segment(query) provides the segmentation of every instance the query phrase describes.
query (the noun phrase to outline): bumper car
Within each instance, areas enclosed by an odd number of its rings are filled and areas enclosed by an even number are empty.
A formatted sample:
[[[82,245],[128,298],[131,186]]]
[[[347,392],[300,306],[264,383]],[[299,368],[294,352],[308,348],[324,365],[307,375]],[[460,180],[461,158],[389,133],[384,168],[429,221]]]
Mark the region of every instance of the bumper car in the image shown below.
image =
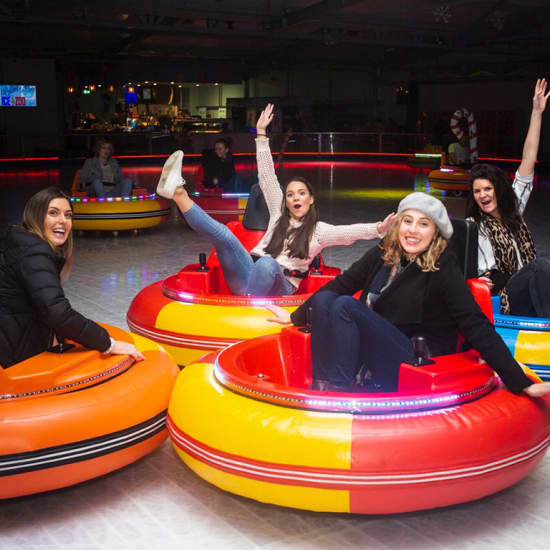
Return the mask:
[[[214,249],[206,260],[206,254],[199,255],[199,263],[187,265],[176,274],[143,289],[133,300],[127,314],[127,322],[131,331],[151,339],[161,344],[179,365],[186,365],[208,352],[222,348],[244,339],[279,332],[280,325],[266,321],[265,304],[272,303],[292,311],[307,299],[309,295],[341,272],[337,268],[325,266],[321,259],[303,280],[297,292],[290,296],[257,297],[231,295],[224,278]],[[248,250],[252,250],[263,236],[269,216],[260,188],[257,184],[252,187],[245,215],[242,222],[236,221],[228,222],[228,226]]]
[[[527,365],[543,380],[550,381],[550,318],[529,317],[500,314],[500,298],[497,296],[492,298],[493,304],[493,312],[496,331],[504,341],[511,352],[518,361]]]
[[[135,231],[156,226],[168,220],[170,213],[170,202],[154,193],[150,193],[144,188],[134,188],[131,197],[118,197],[96,198],[88,197],[86,193],[78,190],[78,176],[80,171],[76,172],[71,191],[71,200],[73,207],[73,229],[84,231],[108,231],[131,230]]]
[[[170,401],[167,424],[176,453],[198,476],[226,491],[275,505],[325,512],[380,514],[404,512],[451,505],[484,497],[514,484],[532,471],[544,456],[550,443],[550,399],[535,400],[508,392],[490,368],[474,350],[433,358],[433,364],[401,364],[397,393],[332,393],[309,390],[312,377],[309,334],[295,327],[246,341],[206,356],[185,368],[178,377]],[[490,297],[486,288],[483,310],[490,314]]]
[[[109,326],[105,326],[115,339],[134,343],[145,356],[145,361],[136,362],[127,355],[102,356],[99,352],[77,346],[60,353],[47,351],[4,370],[0,369],[0,498],[9,498],[62,488],[111,472],[135,461],[157,448],[168,437],[165,422],[169,398],[178,370],[172,359],[154,342]]]
[[[469,187],[469,170],[457,166],[453,166],[445,164],[446,160],[446,155],[442,151],[441,156],[441,165],[438,169],[430,171],[428,175],[428,179],[430,186],[436,189],[450,191],[457,195],[461,195],[468,191]]]
[[[424,151],[419,152],[415,152],[412,156],[408,158],[407,165],[413,168],[426,169],[435,169],[440,167],[441,161],[441,153],[431,153]]]
[[[202,181],[204,178],[204,170],[202,166],[198,168],[195,186],[195,191],[190,194],[194,201],[207,213],[213,218],[222,223],[227,223],[231,221],[242,221],[246,208],[249,196],[249,193],[238,193],[226,192],[221,188],[208,188],[203,185]]]

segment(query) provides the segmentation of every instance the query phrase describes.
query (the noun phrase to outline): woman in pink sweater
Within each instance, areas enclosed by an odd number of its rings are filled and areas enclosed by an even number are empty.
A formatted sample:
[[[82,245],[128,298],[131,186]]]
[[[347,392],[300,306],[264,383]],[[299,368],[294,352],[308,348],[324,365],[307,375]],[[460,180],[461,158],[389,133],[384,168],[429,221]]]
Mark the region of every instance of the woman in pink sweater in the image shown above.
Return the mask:
[[[273,118],[273,105],[269,103],[258,119],[256,145],[259,183],[264,195],[270,215],[267,231],[258,245],[249,253],[227,227],[212,219],[189,197],[183,186],[185,182],[181,176],[182,151],[175,151],[166,162],[157,189],[157,194],[174,200],[188,223],[193,229],[210,240],[215,248],[227,284],[233,294],[240,295],[271,296],[293,294],[298,287],[301,279],[306,276],[313,258],[326,247],[336,245],[348,245],[359,239],[382,238],[393,220],[394,214],[390,214],[381,222],[364,224],[332,225],[320,221],[312,187],[306,179],[299,177],[291,178],[282,191],[276,176],[266,131]]]

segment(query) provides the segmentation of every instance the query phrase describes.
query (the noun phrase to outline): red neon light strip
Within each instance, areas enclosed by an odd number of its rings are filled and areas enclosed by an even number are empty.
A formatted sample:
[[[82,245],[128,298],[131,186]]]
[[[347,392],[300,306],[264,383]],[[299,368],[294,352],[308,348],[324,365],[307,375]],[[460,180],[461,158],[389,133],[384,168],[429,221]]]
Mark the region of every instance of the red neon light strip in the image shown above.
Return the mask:
[[[521,163],[522,159],[510,158],[487,157],[486,157],[479,157],[480,160],[484,160],[502,162],[517,162]]]
[[[362,156],[385,157],[414,157],[414,153],[395,153],[373,152],[329,152],[308,151],[304,152],[285,152],[285,156]],[[52,157],[38,157],[16,158],[0,158],[0,162],[18,162],[41,161],[60,160],[60,156]],[[168,158],[169,154],[152,154],[150,155],[115,155],[114,158],[125,159],[145,159]],[[479,160],[499,162],[516,162],[520,163],[522,159],[516,158],[479,157]],[[232,156],[253,157],[257,153],[251,152],[236,152]],[[186,158],[200,158],[202,154],[196,153],[190,153],[185,155]],[[79,157],[71,160],[81,160],[85,157]],[[272,152],[273,155],[279,155],[279,152]]]
[[[20,162],[33,161],[54,160],[58,160],[61,158],[57,156],[54,157],[39,157],[17,158],[2,158],[1,157],[0,162]]]

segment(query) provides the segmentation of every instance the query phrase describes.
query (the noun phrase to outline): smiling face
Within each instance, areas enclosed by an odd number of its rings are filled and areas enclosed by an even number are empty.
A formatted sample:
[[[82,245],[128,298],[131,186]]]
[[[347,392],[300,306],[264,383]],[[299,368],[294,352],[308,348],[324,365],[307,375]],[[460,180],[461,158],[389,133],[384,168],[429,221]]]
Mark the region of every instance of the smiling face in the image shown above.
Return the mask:
[[[49,203],[44,222],[44,235],[50,244],[54,246],[62,246],[68,239],[72,226],[72,211],[68,200],[61,198],[54,198]]]
[[[427,250],[431,243],[436,233],[436,226],[433,220],[423,212],[413,209],[409,209],[404,212],[399,228],[398,233],[399,242],[409,260],[412,259]]]
[[[481,212],[495,217],[500,219],[500,214],[498,208],[498,204],[494,185],[492,184],[490,180],[478,178],[473,181],[472,186],[472,191],[473,197]]]
[[[298,220],[304,217],[308,212],[314,201],[314,198],[305,183],[298,181],[291,181],[287,186],[285,192],[285,203],[290,213],[291,217]]]
[[[216,155],[221,159],[225,159],[229,150],[229,148],[222,142],[216,142],[214,147]]]

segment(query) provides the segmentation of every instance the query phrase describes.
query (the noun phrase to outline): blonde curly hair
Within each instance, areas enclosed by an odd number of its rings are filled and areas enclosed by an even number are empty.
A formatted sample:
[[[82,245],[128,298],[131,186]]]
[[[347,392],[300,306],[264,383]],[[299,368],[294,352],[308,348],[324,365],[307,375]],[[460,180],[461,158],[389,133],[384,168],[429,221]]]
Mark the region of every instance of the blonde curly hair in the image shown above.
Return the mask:
[[[400,243],[398,234],[401,223],[406,214],[406,210],[397,215],[380,246],[384,252],[382,259],[385,264],[392,266],[398,266],[405,253]],[[416,257],[414,261],[423,272],[432,272],[440,270],[436,265],[440,256],[446,248],[449,241],[442,236],[438,227],[434,223],[435,227],[435,234],[428,248]]]

